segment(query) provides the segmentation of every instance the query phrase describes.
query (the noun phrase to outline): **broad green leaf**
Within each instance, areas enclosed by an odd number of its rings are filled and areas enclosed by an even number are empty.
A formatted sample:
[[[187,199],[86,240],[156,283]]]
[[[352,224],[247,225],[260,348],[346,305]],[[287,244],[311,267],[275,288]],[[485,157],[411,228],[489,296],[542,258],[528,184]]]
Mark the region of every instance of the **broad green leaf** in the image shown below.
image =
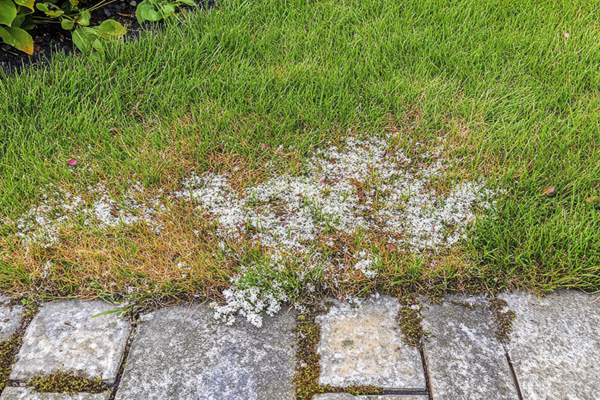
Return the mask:
[[[174,14],[175,12],[175,5],[173,4],[165,4],[160,6],[162,13],[165,18],[170,16]]]
[[[26,7],[32,10],[34,10],[34,4],[35,0],[14,0],[15,3],[22,6]]]
[[[20,16],[26,16],[32,14],[37,10],[33,9],[30,9],[26,7],[19,7],[18,10],[17,17]]]
[[[75,44],[80,51],[87,54],[91,53],[93,49],[92,45],[93,41],[97,39],[98,34],[94,29],[85,27],[78,27],[73,31],[72,36],[73,43]]]
[[[37,5],[36,3],[36,8],[41,11],[46,12],[50,11],[49,10],[47,3],[38,3]]]
[[[15,19],[12,21],[11,26],[12,27],[20,28],[25,19],[25,16],[17,15]]]
[[[99,39],[97,39],[93,41],[92,45],[94,49],[100,52],[104,52],[104,47],[101,40]]]
[[[10,26],[15,18],[17,14],[17,9],[15,3],[11,0],[0,0],[0,24]]]
[[[156,11],[155,7],[146,0],[144,0],[137,6],[136,11],[136,16],[140,24],[146,21],[158,21],[162,19],[161,14]]]
[[[179,0],[179,3],[190,6],[195,7],[198,5],[192,0]]]
[[[70,4],[75,7],[76,6],[79,4],[79,0],[69,0]]]
[[[27,30],[34,29],[35,25],[30,14],[34,12],[22,6],[17,16],[12,22],[11,27],[15,27]]]
[[[78,24],[82,26],[88,26],[90,22],[91,15],[89,10],[82,10],[78,20],[77,21]]]
[[[33,40],[31,36],[24,30],[20,28],[14,27],[0,27],[0,36],[4,42],[30,55],[33,54]]]
[[[44,13],[51,18],[55,18],[59,17],[64,14],[64,11],[62,10],[51,10]]]
[[[30,17],[29,17],[25,19],[25,21],[21,24],[20,28],[24,30],[30,30],[34,28],[35,28],[36,25]]]
[[[70,20],[65,18],[63,18],[61,22],[61,27],[66,30],[70,30],[73,29],[75,22],[74,20]]]
[[[126,29],[121,24],[114,20],[110,19],[109,20],[103,21],[98,28],[99,36],[106,39],[116,39],[122,36],[126,33]]]

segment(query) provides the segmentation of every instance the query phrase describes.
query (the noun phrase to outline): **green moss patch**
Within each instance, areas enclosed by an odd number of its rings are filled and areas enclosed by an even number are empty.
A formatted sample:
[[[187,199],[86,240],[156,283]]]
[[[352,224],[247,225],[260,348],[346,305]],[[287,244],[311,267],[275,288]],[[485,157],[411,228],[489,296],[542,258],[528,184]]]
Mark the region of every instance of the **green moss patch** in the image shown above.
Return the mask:
[[[424,335],[424,331],[422,325],[422,320],[423,318],[420,313],[422,307],[414,295],[407,295],[399,299],[402,305],[399,312],[398,320],[403,336],[403,341],[409,345],[422,350],[422,340]]]
[[[33,300],[23,299],[22,303],[24,307],[24,311],[21,317],[19,329],[7,340],[0,342],[0,392],[6,387],[12,368],[13,363],[22,343],[22,337],[29,323],[33,318],[37,310],[37,305]]]
[[[28,382],[28,385],[33,387],[35,391],[47,393],[58,393],[65,392],[71,394],[79,392],[94,393],[99,393],[107,389],[107,388],[99,377],[93,379],[89,379],[85,377],[72,374],[59,372],[57,373],[41,377],[35,377]]]
[[[18,351],[22,342],[22,335],[18,332],[11,336],[11,338],[0,343],[0,392],[6,387],[8,380],[10,374],[12,370],[12,366],[14,362],[15,356]]]
[[[503,299],[495,297],[487,300],[490,305],[490,309],[498,325],[496,336],[502,343],[508,343],[510,340],[510,334],[512,331],[512,324],[516,316],[515,312],[511,310],[504,311],[506,312],[501,311],[508,307],[507,302]]]

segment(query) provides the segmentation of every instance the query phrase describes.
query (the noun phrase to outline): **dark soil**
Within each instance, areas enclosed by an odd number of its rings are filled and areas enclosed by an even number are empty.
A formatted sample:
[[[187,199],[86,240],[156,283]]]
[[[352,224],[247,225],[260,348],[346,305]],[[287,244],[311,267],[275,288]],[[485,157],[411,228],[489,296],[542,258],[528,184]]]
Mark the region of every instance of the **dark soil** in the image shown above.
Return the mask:
[[[7,73],[15,72],[36,63],[51,61],[53,55],[59,53],[69,54],[75,50],[71,38],[71,32],[61,28],[59,23],[53,24],[40,25],[29,32],[34,39],[34,54],[30,56],[4,43],[0,43],[0,69]],[[135,15],[136,6],[143,0],[118,0],[92,12],[90,26],[98,25],[106,19],[114,19],[127,28],[127,37],[137,37],[141,29],[150,27],[150,23],[144,23],[142,28],[138,22]],[[200,6],[210,8],[215,7],[215,0],[199,0]],[[99,1],[94,1],[86,5],[90,7]]]

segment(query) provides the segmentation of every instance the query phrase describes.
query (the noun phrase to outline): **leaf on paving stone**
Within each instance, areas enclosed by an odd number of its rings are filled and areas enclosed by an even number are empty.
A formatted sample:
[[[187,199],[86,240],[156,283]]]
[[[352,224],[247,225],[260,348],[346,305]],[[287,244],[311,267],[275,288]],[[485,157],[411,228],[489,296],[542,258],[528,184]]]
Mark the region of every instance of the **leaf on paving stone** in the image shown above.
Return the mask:
[[[541,193],[543,195],[550,196],[554,194],[555,192],[555,187],[544,187]]]

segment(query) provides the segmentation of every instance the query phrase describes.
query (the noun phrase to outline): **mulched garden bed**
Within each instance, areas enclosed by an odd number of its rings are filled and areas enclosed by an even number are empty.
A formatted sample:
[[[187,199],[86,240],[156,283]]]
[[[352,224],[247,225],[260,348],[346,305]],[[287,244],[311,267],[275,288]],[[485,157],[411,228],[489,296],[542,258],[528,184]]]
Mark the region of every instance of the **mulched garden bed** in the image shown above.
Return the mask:
[[[54,54],[62,52],[68,54],[74,51],[74,47],[71,37],[71,32],[61,28],[59,23],[36,26],[30,33],[34,40],[34,54],[30,56],[4,43],[0,43],[0,68],[7,73],[15,72],[34,63],[43,62],[49,62]],[[142,26],[138,23],[135,13],[137,5],[143,0],[126,0],[114,2],[91,12],[91,25],[97,25],[107,19],[114,19],[127,28],[127,37],[137,37]],[[216,0],[197,0],[200,6],[206,8],[213,8]],[[143,28],[150,27],[151,23],[143,23]],[[90,2],[89,7],[93,6],[95,2]]]

